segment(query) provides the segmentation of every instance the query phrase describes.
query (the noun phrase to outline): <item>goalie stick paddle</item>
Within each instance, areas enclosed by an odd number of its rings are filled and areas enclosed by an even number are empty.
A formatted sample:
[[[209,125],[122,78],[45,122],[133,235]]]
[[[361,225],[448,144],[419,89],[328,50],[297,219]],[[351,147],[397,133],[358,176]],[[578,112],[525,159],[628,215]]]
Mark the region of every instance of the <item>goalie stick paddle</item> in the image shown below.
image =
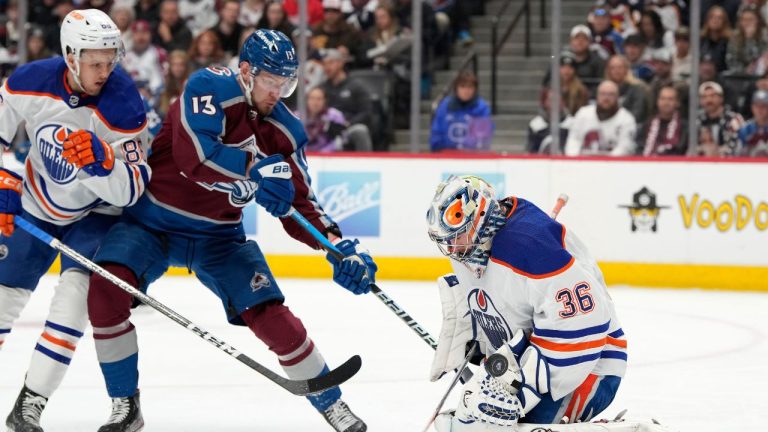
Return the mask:
[[[307,380],[289,380],[277,374],[236,349],[224,341],[176,312],[154,298],[140,291],[80,254],[47,233],[17,215],[14,219],[16,225],[56,250],[67,256],[89,270],[100,275],[117,286],[211,344],[220,350],[261,374],[271,381],[293,394],[301,396],[320,392],[339,385],[354,376],[361,369],[361,358],[356,354],[343,364],[325,375]]]

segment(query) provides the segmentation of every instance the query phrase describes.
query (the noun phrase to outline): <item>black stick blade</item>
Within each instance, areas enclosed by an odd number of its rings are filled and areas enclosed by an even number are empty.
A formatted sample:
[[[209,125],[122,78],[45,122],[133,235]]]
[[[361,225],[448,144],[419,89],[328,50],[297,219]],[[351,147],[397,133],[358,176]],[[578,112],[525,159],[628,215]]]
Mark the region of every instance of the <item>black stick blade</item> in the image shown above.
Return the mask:
[[[354,355],[343,364],[329,372],[328,374],[307,380],[306,383],[306,394],[312,394],[321,392],[330,388],[338,386],[353,377],[360,369],[362,364],[361,357],[358,355]]]

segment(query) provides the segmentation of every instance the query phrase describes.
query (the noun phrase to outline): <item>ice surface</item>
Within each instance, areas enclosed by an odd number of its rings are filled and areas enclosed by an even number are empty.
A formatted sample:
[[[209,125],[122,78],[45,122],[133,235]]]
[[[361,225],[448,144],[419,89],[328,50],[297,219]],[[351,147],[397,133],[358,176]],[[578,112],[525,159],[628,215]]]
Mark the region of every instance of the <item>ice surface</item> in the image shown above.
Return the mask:
[[[616,399],[604,414],[611,417],[626,407],[631,417],[653,417],[682,431],[768,431],[768,342],[768,294],[626,288],[611,288],[629,343],[630,367]],[[139,332],[142,402],[147,432],[331,431],[324,421],[303,398],[294,397],[153,310],[143,306],[132,318]],[[329,281],[281,280],[290,307],[300,318],[332,367],[355,353],[363,356],[363,370],[343,387],[345,401],[368,423],[370,431],[420,432],[449,382],[429,383],[427,377],[433,351],[372,295],[356,297]],[[48,432],[93,432],[108,418],[110,406],[95,356],[90,329],[81,342],[66,379],[44,413],[42,424]],[[227,325],[220,302],[193,278],[167,277],[151,287],[150,294],[282,375],[275,357],[247,329]],[[0,352],[0,419],[4,420],[21,386],[29,358],[44,321],[56,279],[46,276]],[[439,300],[431,283],[380,282],[381,288],[437,337],[440,324]],[[455,406],[457,391],[445,405]]]

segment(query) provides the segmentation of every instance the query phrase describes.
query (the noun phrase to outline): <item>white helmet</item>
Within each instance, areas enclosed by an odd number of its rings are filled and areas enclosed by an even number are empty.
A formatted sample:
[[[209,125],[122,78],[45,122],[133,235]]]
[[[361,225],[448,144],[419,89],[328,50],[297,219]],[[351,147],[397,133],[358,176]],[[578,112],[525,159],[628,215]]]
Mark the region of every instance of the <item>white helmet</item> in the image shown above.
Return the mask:
[[[467,175],[468,176],[451,176],[439,185],[427,214],[428,234],[431,240],[435,242],[443,254],[466,264],[486,264],[489,252],[490,240],[505,222],[505,218],[492,186],[479,177]]]
[[[79,83],[79,61],[83,49],[117,49],[113,67],[119,62],[124,52],[120,31],[107,14],[97,9],[72,10],[63,20],[60,32],[62,54],[66,59],[67,53],[72,53],[75,60],[74,69],[68,62],[68,67],[73,74],[73,78]]]

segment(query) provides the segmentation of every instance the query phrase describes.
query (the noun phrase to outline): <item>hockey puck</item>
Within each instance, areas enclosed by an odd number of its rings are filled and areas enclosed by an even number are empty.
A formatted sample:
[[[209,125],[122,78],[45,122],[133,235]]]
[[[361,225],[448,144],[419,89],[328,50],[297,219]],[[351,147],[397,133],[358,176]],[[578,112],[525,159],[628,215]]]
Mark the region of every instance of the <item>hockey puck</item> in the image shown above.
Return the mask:
[[[503,375],[507,371],[509,367],[509,363],[506,357],[500,354],[492,354],[487,360],[485,364],[486,371],[493,377],[499,377]]]

